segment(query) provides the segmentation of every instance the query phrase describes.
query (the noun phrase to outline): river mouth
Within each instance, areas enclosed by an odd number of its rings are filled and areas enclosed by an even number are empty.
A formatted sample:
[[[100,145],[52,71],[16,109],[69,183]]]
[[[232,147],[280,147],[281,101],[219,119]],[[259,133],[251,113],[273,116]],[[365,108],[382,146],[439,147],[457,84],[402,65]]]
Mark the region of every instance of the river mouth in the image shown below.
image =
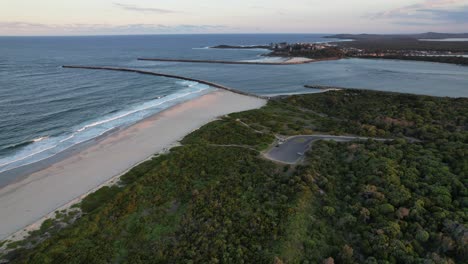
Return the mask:
[[[13,170],[10,176],[0,173],[0,184],[11,181],[14,169],[53,156],[74,146],[134,123],[169,106],[170,102],[156,105],[178,93],[194,91],[195,87],[172,80],[118,73],[83,71],[66,71],[59,66],[67,64],[92,65],[106,65],[172,74],[207,80],[251,94],[267,96],[310,93],[312,89],[304,88],[306,84],[343,87],[353,87],[377,90],[451,97],[468,97],[468,73],[466,67],[436,63],[385,60],[346,59],[297,65],[272,66],[268,65],[224,65],[137,61],[138,57],[157,57],[238,61],[255,61],[261,57],[265,50],[219,50],[202,48],[226,43],[252,45],[286,42],[330,42],[320,34],[280,34],[248,35],[184,36],[124,36],[102,37],[55,37],[51,38],[31,37],[16,38],[0,37],[0,121],[0,171]]]

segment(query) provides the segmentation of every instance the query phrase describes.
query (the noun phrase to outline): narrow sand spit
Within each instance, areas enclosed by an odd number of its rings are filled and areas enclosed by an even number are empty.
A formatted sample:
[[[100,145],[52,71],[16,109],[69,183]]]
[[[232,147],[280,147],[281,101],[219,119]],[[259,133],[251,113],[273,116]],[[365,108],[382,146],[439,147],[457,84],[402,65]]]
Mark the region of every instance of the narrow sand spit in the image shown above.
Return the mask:
[[[303,57],[292,57],[287,60],[283,62],[287,63],[305,63],[312,62],[316,61],[316,60]]]
[[[242,95],[220,90],[216,91],[187,102],[178,105],[125,129],[110,135],[97,143],[40,171],[35,172],[24,179],[0,189],[0,240],[4,239],[16,232],[15,238],[24,235],[25,231],[39,226],[46,216],[51,216],[56,209],[62,209],[79,201],[91,191],[111,181],[116,181],[118,176],[140,162],[171,146],[186,135],[218,117],[231,113],[258,108],[266,104],[266,100]]]

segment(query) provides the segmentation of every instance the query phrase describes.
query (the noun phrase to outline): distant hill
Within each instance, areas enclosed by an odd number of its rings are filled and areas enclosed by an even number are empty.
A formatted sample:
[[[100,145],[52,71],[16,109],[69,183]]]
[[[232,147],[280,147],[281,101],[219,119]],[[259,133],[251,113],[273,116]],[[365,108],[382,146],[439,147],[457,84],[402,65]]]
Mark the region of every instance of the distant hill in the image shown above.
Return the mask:
[[[335,42],[335,44],[341,47],[364,49],[368,51],[396,50],[401,51],[415,50],[434,51],[442,51],[447,52],[447,51],[464,53],[468,52],[468,42],[464,41],[419,41],[422,39],[432,39],[436,40],[440,39],[463,38],[468,38],[468,33],[443,33],[427,32],[429,33],[413,34],[342,34],[327,36],[327,38],[350,39],[355,41],[343,42]]]
[[[426,32],[428,33],[412,34],[341,34],[326,36],[326,38],[350,39],[357,40],[361,40],[384,39],[434,39],[457,38],[468,38],[468,33],[446,33]]]

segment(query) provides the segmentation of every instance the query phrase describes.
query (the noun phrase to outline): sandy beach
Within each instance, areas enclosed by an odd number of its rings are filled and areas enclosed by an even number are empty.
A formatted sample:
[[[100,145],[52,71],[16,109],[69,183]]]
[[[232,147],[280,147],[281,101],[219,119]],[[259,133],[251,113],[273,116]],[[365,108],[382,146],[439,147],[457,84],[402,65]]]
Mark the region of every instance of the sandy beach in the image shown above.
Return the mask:
[[[312,62],[316,61],[316,60],[303,57],[291,57],[284,61],[286,63],[305,63]]]
[[[157,153],[165,150],[194,130],[220,116],[235,112],[258,108],[265,104],[266,100],[242,95],[220,90],[211,93],[173,107],[127,128],[108,136],[94,144],[56,163],[45,169],[35,172],[22,180],[0,189],[0,240],[4,239],[15,232],[23,230],[29,226],[37,226],[39,221],[49,214],[57,209],[78,201],[86,194],[111,180],[115,181],[116,177],[142,161]]]
[[[221,60],[203,60],[181,59],[176,59],[154,58],[138,58],[138,60],[145,61],[175,62],[196,63],[206,63],[229,64],[242,64],[265,65],[285,65],[302,64],[325,60],[331,60],[329,59],[311,59],[303,57],[288,57],[270,56],[266,56],[260,59],[250,60],[235,61]],[[76,67],[72,65],[68,66],[65,66],[66,67]],[[336,57],[331,59],[337,59]]]

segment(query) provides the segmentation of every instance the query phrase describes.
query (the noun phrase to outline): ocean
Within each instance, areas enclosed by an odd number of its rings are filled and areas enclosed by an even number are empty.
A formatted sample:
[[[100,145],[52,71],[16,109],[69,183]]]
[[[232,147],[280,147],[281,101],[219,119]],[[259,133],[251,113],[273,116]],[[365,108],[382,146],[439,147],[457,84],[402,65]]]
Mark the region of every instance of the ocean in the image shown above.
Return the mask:
[[[272,95],[315,92],[302,86],[306,84],[330,85],[452,97],[468,97],[468,72],[466,67],[454,65],[423,62],[380,60],[348,59],[299,65],[269,66],[255,65],[227,65],[138,61],[137,57],[150,57],[223,60],[264,60],[265,50],[211,49],[206,47],[222,44],[241,45],[255,45],[282,42],[318,42],[331,41],[318,34],[238,34],[234,35],[177,35],[121,36],[57,37],[0,37],[0,187],[14,180],[16,175],[8,174],[12,170],[50,158],[77,145],[136,122],[181,102],[186,101],[210,92],[213,88],[197,83],[131,73],[67,69],[62,69],[61,65],[80,65],[113,66],[149,70],[207,80],[248,92],[264,95]]]

